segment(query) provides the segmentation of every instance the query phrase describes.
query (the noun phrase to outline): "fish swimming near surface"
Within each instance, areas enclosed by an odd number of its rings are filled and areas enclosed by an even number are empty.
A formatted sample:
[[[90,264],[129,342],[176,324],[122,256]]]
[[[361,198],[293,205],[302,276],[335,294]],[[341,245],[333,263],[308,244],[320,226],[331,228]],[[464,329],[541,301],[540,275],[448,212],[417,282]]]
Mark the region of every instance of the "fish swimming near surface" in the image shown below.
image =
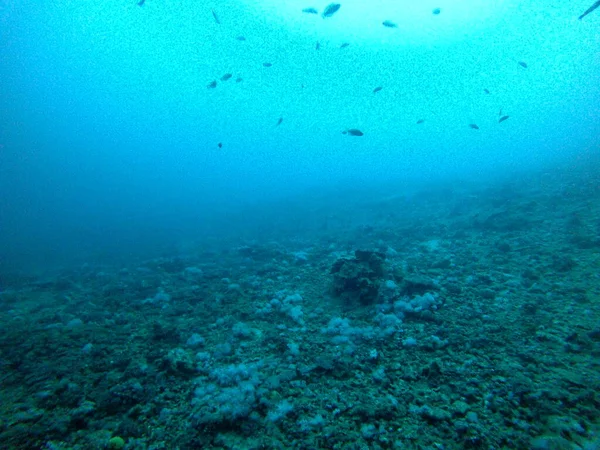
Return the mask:
[[[240,77],[237,77],[235,81],[237,83],[241,82],[244,80]]]
[[[383,87],[379,86],[373,89],[373,93],[376,93],[382,90],[382,88]]]
[[[479,130],[479,129],[478,125],[474,124],[469,124],[469,127],[473,129]]]
[[[342,43],[340,46],[340,48],[345,48],[349,46],[351,44],[344,42],[346,43]]]
[[[484,93],[489,94],[490,94],[490,91],[486,88],[483,89]]]
[[[264,67],[271,67],[272,65],[272,63],[266,62],[262,64]]]
[[[319,41],[317,41],[315,45],[315,49],[318,50],[319,50],[321,46]]]
[[[315,8],[309,7],[308,8],[304,8],[302,11],[303,13],[314,14],[318,14],[318,12]]]
[[[426,121],[424,119],[421,119],[417,120],[416,124],[422,124]]]
[[[518,63],[521,67],[525,68],[529,68],[528,67],[527,63],[523,62],[524,61],[519,61]]]
[[[277,122],[275,126],[278,127],[280,124],[281,126],[282,120],[283,122],[283,117],[280,117]]]
[[[219,148],[222,148],[223,144],[220,142],[217,144]]]
[[[439,15],[441,13],[441,9],[439,8],[435,8],[432,10],[432,14],[437,15]]]
[[[232,74],[228,73],[224,75],[221,78],[222,81],[226,81],[230,79],[232,76]]]
[[[581,15],[577,18],[580,20],[584,17],[589,14],[600,6],[600,0],[598,0],[589,8]]]
[[[145,0],[139,0],[137,4],[139,6],[143,6],[145,2]]]
[[[325,9],[322,14],[322,18],[327,18],[332,16],[340,9],[341,5],[342,4],[336,3],[330,3]]]
[[[500,118],[498,121],[500,123],[508,119],[511,116],[505,115],[501,117]]]
[[[386,20],[381,24],[385,27],[390,28],[397,28],[397,24],[391,21],[387,20]]]
[[[211,9],[212,14],[214,19],[217,24],[221,24],[220,20],[219,19],[219,18],[214,10],[215,9]]]
[[[245,37],[240,35],[241,36],[237,36],[236,39],[240,41],[246,41],[246,38]]]
[[[346,134],[352,136],[363,136],[364,134],[363,132],[357,129],[349,129],[347,130],[342,132],[342,134]]]
[[[215,80],[211,81],[207,86],[207,88],[216,88],[217,86],[217,81]]]

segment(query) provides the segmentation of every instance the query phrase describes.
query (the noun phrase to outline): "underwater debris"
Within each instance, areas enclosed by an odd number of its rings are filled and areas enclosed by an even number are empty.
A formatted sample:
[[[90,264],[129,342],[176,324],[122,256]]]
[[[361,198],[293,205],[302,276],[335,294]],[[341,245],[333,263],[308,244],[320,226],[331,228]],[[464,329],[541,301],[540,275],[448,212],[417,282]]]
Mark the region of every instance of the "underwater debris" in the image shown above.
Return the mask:
[[[220,20],[219,19],[219,18],[214,10],[215,9],[211,9],[212,14],[214,19],[217,24],[221,24]]]
[[[208,88],[212,89],[217,87],[217,81],[215,80],[211,81],[207,86],[207,88]]]
[[[529,68],[528,67],[527,63],[523,62],[524,61],[519,61],[518,63],[521,67],[525,68]]]
[[[340,9],[341,5],[342,4],[336,3],[330,3],[325,9],[322,14],[322,18],[327,18],[332,16]]]
[[[432,10],[432,14],[437,15],[439,15],[441,13],[441,9],[439,8],[435,8]]]
[[[469,124],[469,127],[473,129],[479,130],[480,129],[478,125],[474,124]]]
[[[346,42],[344,44],[343,42],[340,46],[340,48],[345,48],[349,46],[350,44]]]
[[[265,61],[262,65],[265,67],[271,67],[272,65],[272,63],[266,62]]]
[[[416,124],[422,124],[426,121],[424,119],[421,119],[417,120]]]
[[[397,24],[391,21],[387,20],[386,20],[381,24],[385,27],[390,28],[397,28]]]
[[[228,73],[224,74],[221,78],[221,81],[225,81],[229,80],[232,76],[232,74]]]
[[[315,8],[311,7],[307,7],[309,8],[305,8],[301,11],[304,13],[313,14],[318,14],[318,12]]]
[[[500,118],[498,121],[500,123],[508,119],[511,116],[505,115],[501,117]]]
[[[600,0],[598,0],[589,8],[581,15],[577,18],[580,20],[584,17],[589,14],[600,6]]]
[[[383,87],[379,86],[373,89],[373,93],[376,93],[382,90],[382,88]]]
[[[278,127],[280,124],[281,126],[282,120],[283,122],[283,117],[280,117],[277,122],[275,126]]]
[[[357,129],[349,129],[341,132],[343,133],[341,134],[346,134],[352,136],[363,136],[364,134],[363,132]]]

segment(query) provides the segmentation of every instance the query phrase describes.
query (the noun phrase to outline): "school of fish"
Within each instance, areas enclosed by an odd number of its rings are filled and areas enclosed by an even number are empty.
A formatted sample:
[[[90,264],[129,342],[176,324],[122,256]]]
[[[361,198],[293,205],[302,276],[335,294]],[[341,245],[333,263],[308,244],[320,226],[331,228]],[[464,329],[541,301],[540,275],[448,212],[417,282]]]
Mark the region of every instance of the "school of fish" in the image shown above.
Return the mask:
[[[328,19],[334,16],[343,6],[339,3],[330,3],[322,10],[321,17],[324,19]],[[342,131],[343,135],[358,137],[364,136],[364,132],[356,128],[347,128]],[[594,3],[577,18],[581,20],[595,10],[600,7],[600,0]],[[385,27],[391,29],[398,29],[397,23],[387,19],[380,23]],[[300,12],[311,15],[319,15],[318,9],[314,7],[306,7]],[[215,9],[210,9],[214,22],[218,25],[222,24],[221,20]],[[226,82],[234,76],[230,72],[219,77],[219,81]],[[509,115],[503,115],[501,109],[499,115],[498,123],[501,123],[509,119]],[[207,88],[214,89],[219,85],[216,79],[207,83]],[[528,64],[524,61],[517,61],[517,64],[523,69],[528,69]],[[480,130],[480,127],[475,123],[469,123],[468,128],[475,130]],[[262,66],[267,69],[272,67],[273,63],[267,61],[262,63]],[[440,8],[435,8],[431,11],[433,15],[438,15],[442,12]],[[373,89],[373,93],[376,94],[383,90],[383,86],[378,86]],[[146,0],[137,0],[137,6],[145,6]],[[239,41],[246,41],[246,36],[239,35],[235,38]],[[275,127],[279,127],[283,121],[283,116],[277,120]],[[419,118],[416,122],[417,126],[425,123],[425,119]],[[348,47],[351,43],[345,42],[338,47],[341,49]],[[483,92],[487,95],[493,95],[489,89],[483,87]],[[319,50],[321,46],[320,40],[315,43],[315,50]],[[239,75],[235,80],[236,84],[242,82],[242,78]],[[224,143],[219,142],[217,147],[222,148]],[[300,87],[304,88],[304,84]]]

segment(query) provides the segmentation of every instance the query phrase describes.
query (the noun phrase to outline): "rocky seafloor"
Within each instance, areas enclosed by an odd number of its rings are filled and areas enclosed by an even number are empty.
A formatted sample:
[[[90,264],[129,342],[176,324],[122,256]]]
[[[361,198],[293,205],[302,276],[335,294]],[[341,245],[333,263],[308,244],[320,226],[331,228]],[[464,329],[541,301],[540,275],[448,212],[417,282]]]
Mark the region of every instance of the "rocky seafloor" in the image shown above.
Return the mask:
[[[242,449],[593,449],[600,448],[600,188],[597,172],[589,168],[576,173],[565,170],[470,184],[448,183],[414,190],[410,195],[389,188],[300,198],[232,214],[224,220],[230,232],[199,239],[185,250],[150,258],[85,264],[45,274],[3,274],[0,296],[0,447],[19,449],[182,449],[205,448]]]

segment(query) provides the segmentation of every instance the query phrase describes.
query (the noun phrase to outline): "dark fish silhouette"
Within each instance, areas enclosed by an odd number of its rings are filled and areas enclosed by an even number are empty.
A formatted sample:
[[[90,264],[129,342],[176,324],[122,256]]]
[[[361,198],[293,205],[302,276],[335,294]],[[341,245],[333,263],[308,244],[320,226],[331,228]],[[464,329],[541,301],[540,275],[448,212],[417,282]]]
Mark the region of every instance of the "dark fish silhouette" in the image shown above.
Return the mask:
[[[485,88],[483,89],[484,93],[489,94],[490,94],[490,91],[487,89]]]
[[[322,14],[322,17],[325,18],[331,17],[333,15],[340,9],[341,5],[342,4],[336,3],[330,3],[325,9]]]
[[[301,11],[304,13],[314,14],[318,14],[318,12],[315,8],[309,7],[310,8],[305,8]]]
[[[580,20],[584,17],[589,14],[600,6],[600,0],[598,0],[589,8],[581,15],[577,18]]]
[[[382,87],[380,86],[378,87],[377,87],[373,89],[373,93],[376,93],[382,90]]]
[[[272,63],[266,62],[262,64],[264,65],[262,66],[267,67],[271,67],[272,65]]]
[[[417,120],[416,124],[422,124],[426,121],[424,119],[421,119]]]
[[[214,80],[208,84],[207,87],[208,88],[216,88],[217,84],[217,82],[218,81]]]
[[[138,0],[140,1],[136,4],[139,6],[143,6],[145,2],[145,0]]]
[[[382,25],[389,28],[397,28],[397,24],[391,21],[387,20],[386,19],[383,23],[382,21]]]
[[[235,81],[237,83],[241,82],[244,80],[240,77],[237,77]]]
[[[439,15],[441,13],[441,9],[440,8],[436,8],[432,10],[432,14],[437,15]]]
[[[232,74],[228,73],[224,75],[221,78],[222,81],[226,81],[230,79],[232,76]]]
[[[474,124],[469,124],[469,127],[473,129],[479,130],[479,129],[478,125]]]
[[[364,134],[363,132],[357,129],[349,129],[347,130],[342,132],[342,134],[346,134],[352,136],[363,136]]]
[[[505,115],[501,117],[500,118],[498,122],[500,123],[508,119],[511,116]]]
[[[527,63],[523,62],[524,61],[519,61],[518,63],[521,67],[525,68],[529,68],[528,67]]]
[[[212,14],[214,19],[217,24],[221,24],[220,20],[219,19],[219,18],[214,10],[215,9],[211,9]]]
[[[223,144],[220,142],[217,144],[219,148],[222,148]]]
[[[245,37],[240,35],[241,36],[237,36],[236,39],[240,41],[246,41],[246,38]]]
[[[276,125],[277,128],[282,122],[283,120],[283,117],[280,117],[277,122]]]
[[[349,46],[351,44],[347,43],[342,43],[340,46],[340,48],[344,48]]]
[[[320,43],[321,42],[317,41],[315,47],[316,50],[319,50],[320,48]]]

